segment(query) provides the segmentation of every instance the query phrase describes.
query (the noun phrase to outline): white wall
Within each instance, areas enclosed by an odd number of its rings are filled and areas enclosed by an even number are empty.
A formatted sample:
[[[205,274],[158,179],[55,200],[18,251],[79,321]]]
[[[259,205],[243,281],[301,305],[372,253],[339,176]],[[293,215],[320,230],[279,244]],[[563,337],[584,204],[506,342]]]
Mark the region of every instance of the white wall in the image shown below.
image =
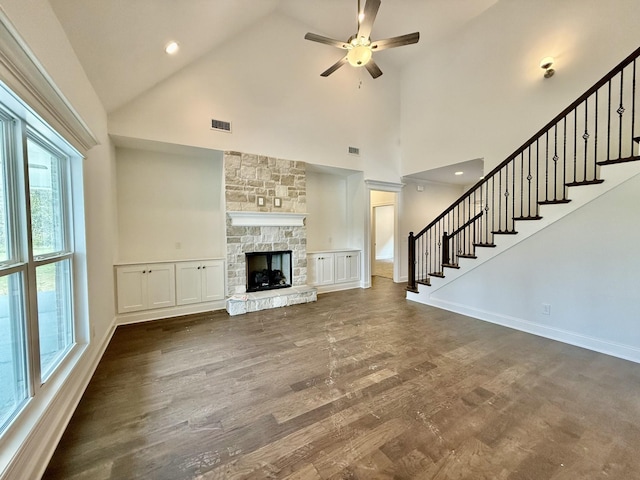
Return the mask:
[[[117,192],[119,244],[119,262],[133,262],[208,258],[225,256],[225,221],[222,152],[210,151],[209,157],[182,155],[127,148],[117,148]]]
[[[307,208],[308,216],[306,221],[307,233],[307,251],[311,252],[315,251],[345,248],[349,246],[347,212],[348,212],[347,183],[347,177],[307,171]]]
[[[364,238],[363,234],[364,218],[362,179],[362,173],[348,175],[342,174],[323,173],[307,170],[307,209],[308,215],[306,220],[307,234],[307,252],[348,248],[362,249]]]
[[[109,116],[109,127],[111,134],[221,150],[232,150],[355,170],[365,172],[366,178],[397,181],[399,177],[400,145],[399,140],[400,112],[399,76],[389,67],[380,78],[373,80],[365,70],[345,66],[327,78],[320,77],[320,73],[337,60],[335,49],[303,40],[308,27],[277,13],[269,16],[258,25],[218,48]],[[232,134],[210,131],[211,118],[232,121]],[[348,155],[348,146],[360,147],[361,157]]]
[[[484,158],[486,173],[502,161],[555,116],[640,45],[637,0],[511,0],[499,2],[433,49],[427,57],[418,59],[402,72],[402,175],[476,158]],[[545,56],[555,56],[556,76],[545,80],[538,63]]]
[[[79,252],[78,259],[87,261],[88,291],[89,295],[88,312],[88,331],[91,341],[66,380],[54,377],[41,391],[41,395],[28,405],[27,415],[23,415],[3,438],[0,450],[0,472],[9,467],[1,476],[8,479],[38,478],[44,468],[86,385],[113,327],[115,314],[113,274],[112,266],[115,225],[115,210],[113,194],[114,160],[108,135],[106,114],[86,76],[47,0],[2,0],[2,8],[30,49],[36,56],[58,88],[69,101],[101,143],[87,152],[84,164],[84,175],[86,242],[86,252]]]
[[[640,283],[640,257],[636,254],[640,230],[640,176],[636,176],[569,215],[436,291],[430,296],[436,305],[487,320],[640,362],[639,300],[637,287]],[[551,305],[551,315],[542,315],[543,304]]]
[[[367,216],[366,197],[367,191],[365,186],[363,173],[355,173],[347,176],[347,193],[349,201],[347,208],[347,216],[349,243],[350,248],[363,249],[363,258],[366,258],[367,251],[366,240],[367,242],[366,227]],[[363,261],[363,268],[365,268],[365,262]]]

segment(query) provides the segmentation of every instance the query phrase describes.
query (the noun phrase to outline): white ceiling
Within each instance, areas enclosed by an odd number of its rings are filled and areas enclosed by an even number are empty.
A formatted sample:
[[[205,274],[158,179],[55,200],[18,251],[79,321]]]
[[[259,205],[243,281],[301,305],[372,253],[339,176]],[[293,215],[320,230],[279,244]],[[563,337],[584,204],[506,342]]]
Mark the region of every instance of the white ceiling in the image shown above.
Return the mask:
[[[345,41],[356,29],[357,0],[49,0],[87,74],[108,112],[114,111],[164,79],[211,51],[236,37],[273,14],[281,14],[297,20],[310,31]],[[371,34],[373,39],[381,39],[418,31],[422,34],[419,44],[377,53],[384,57],[385,65],[399,68],[436,44],[440,40],[462,28],[465,23],[495,4],[499,0],[383,0]],[[171,39],[180,43],[179,55],[169,56],[164,53],[164,47]],[[270,49],[286,49],[287,45],[266,45]]]
[[[475,159],[417,173],[403,177],[403,181],[409,181],[415,183],[431,182],[464,186],[474,185],[484,176],[484,163],[483,159]],[[456,172],[463,172],[457,175]]]

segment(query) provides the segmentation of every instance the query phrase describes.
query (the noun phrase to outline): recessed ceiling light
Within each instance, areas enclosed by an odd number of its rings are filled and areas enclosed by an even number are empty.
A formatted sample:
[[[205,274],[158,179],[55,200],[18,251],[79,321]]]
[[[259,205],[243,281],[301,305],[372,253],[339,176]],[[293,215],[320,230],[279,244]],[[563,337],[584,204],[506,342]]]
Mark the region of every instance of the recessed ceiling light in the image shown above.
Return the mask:
[[[457,176],[462,175],[465,173],[462,171],[459,171],[455,172],[456,177]]]
[[[166,53],[171,55],[175,54],[179,50],[179,46],[177,42],[173,41],[166,45],[165,50]]]

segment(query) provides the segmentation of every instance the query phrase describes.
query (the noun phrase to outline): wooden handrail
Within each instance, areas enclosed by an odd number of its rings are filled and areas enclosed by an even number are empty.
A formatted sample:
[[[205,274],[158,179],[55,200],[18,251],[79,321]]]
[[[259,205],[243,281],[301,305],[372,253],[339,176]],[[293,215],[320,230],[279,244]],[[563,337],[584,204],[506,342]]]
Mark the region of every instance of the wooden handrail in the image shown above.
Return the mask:
[[[479,188],[486,183],[501,170],[511,162],[537,140],[550,130],[555,125],[586,100],[604,85],[640,56],[640,47],[628,56],[600,80],[586,91],[572,103],[549,122],[520,147],[516,150],[497,166],[488,174],[454,202],[444,211],[429,224],[413,237],[418,238],[435,225],[454,209],[458,205],[474,193]]]

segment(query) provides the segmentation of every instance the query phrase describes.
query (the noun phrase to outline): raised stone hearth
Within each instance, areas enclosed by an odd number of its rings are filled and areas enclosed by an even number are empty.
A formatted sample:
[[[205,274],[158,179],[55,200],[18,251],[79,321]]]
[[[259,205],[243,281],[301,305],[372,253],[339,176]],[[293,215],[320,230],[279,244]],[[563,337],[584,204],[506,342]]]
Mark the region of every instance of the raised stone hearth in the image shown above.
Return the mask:
[[[262,310],[276,308],[298,304],[313,302],[317,300],[317,288],[306,286],[300,286],[284,289],[240,294],[229,297],[226,302],[226,309],[229,314],[233,316]]]
[[[304,221],[306,214],[306,176],[304,163],[227,151],[224,157],[225,181],[225,197],[227,209],[226,237],[227,253],[227,311],[233,315],[313,301],[317,299],[315,287],[307,287],[306,228]],[[292,287],[262,292],[246,293],[247,268],[245,254],[253,252],[285,251],[292,250]],[[264,200],[258,205],[258,196]]]

